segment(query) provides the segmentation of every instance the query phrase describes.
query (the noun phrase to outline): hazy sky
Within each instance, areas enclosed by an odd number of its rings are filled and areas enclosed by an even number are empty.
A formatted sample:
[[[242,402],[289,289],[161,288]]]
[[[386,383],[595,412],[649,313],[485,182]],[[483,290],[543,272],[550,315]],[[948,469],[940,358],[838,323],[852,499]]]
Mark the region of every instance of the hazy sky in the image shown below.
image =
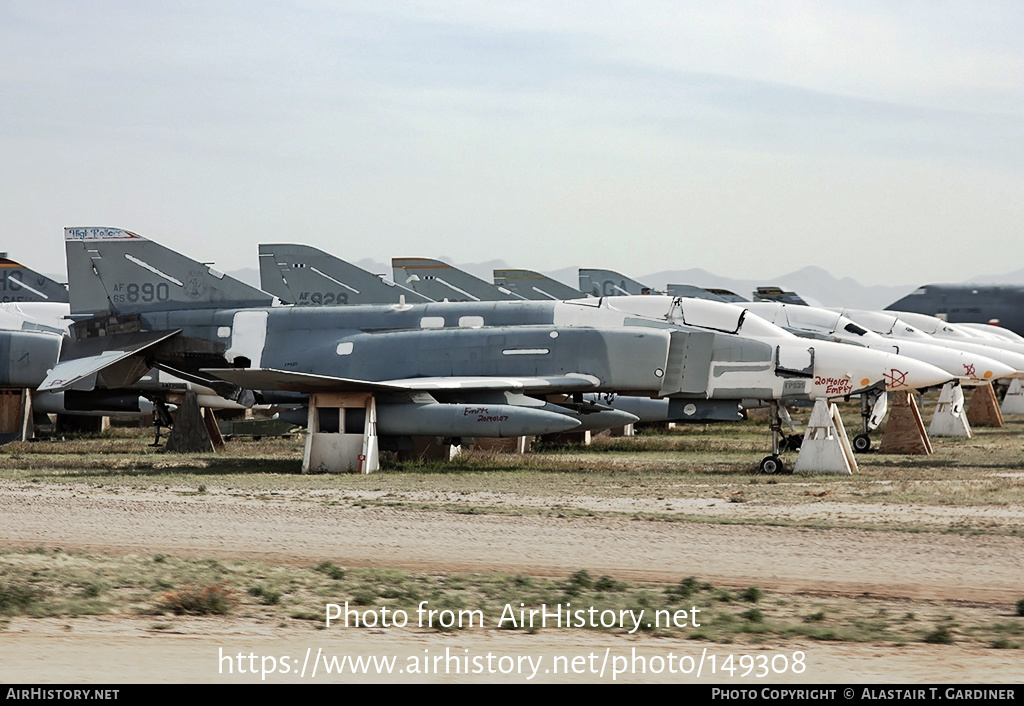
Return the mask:
[[[272,1],[123,2],[0,0],[0,205],[6,234],[0,248],[42,272],[63,271],[63,226],[121,226],[224,269],[256,267],[258,242],[301,242],[352,260],[398,256],[448,257],[460,263],[503,258],[510,266],[548,271],[572,265],[615,268],[631,275],[696,266],[736,278],[772,276],[813,264],[869,284],[956,280],[1024,268],[1024,3],[919,1],[647,2]]]

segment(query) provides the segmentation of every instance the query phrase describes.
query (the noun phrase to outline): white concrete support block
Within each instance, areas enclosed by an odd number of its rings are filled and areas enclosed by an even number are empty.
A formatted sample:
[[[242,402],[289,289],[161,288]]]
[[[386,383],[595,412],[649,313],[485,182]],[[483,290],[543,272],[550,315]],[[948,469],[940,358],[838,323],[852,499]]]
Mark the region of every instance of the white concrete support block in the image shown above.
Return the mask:
[[[817,399],[807,425],[803,441],[794,466],[794,473],[826,473],[844,475],[851,475],[857,471],[858,466],[837,406],[824,399]]]
[[[929,436],[960,437],[971,438],[971,430],[964,408],[964,399],[963,388],[958,384],[946,383],[941,390],[934,415],[928,430]]]
[[[302,472],[351,472],[367,474],[379,469],[379,458],[375,397],[370,393],[316,393],[310,395],[307,433],[303,459]]]
[[[1020,378],[1012,378],[1000,407],[1002,414],[1017,414],[1024,413],[1024,384]]]

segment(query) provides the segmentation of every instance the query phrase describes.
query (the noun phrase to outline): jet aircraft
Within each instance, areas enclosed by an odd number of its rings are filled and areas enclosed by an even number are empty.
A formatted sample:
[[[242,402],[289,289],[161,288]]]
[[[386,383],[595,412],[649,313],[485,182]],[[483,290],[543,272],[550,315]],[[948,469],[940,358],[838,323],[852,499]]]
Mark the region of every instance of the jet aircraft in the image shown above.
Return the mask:
[[[0,253],[0,302],[68,302],[68,293],[66,288],[61,284],[7,257],[7,253]]]
[[[40,389],[69,389],[97,375],[123,382],[148,365],[206,384],[233,399],[254,401],[254,389],[266,399],[296,400],[296,392],[369,391],[382,397],[378,432],[405,435],[412,427],[425,436],[517,436],[570,428],[580,422],[558,414],[506,404],[477,420],[464,412],[467,406],[502,393],[529,395],[600,392],[645,396],[724,399],[841,396],[887,382],[891,389],[936,385],[950,376],[914,360],[827,342],[807,343],[730,304],[649,296],[563,302],[450,302],[313,308],[274,306],[274,297],[131,232],[115,228],[67,228],[65,234],[73,317],[91,317],[75,323],[80,336],[77,349],[58,364]],[[492,422],[499,417],[511,420],[514,430]]]
[[[432,301],[521,301],[527,298],[504,287],[492,284],[441,261],[428,258],[405,258],[392,258],[393,275],[396,282],[412,289]]]
[[[265,291],[274,294],[283,302],[303,306],[320,306],[398,303],[423,303],[433,300],[413,290],[367,271],[311,246],[295,244],[260,244],[259,249],[261,288]]]
[[[665,293],[614,271],[595,268],[579,268],[579,289],[593,297],[664,294]]]
[[[956,284],[927,284],[889,305],[887,310],[917,313],[938,316],[952,323],[988,323],[993,322],[1018,334],[1024,334],[1024,287],[1015,285]]]
[[[764,286],[757,287],[753,294],[753,302],[777,302],[796,305],[807,305],[807,302],[795,292],[784,290],[777,286]]]
[[[295,393],[329,390],[368,390],[383,396],[379,432],[404,434],[413,424],[422,436],[503,436],[547,433],[580,427],[580,420],[529,405],[491,405],[491,414],[473,417],[449,400],[494,400],[498,394],[549,393],[601,390],[652,393],[675,390],[664,379],[672,332],[638,327],[566,326],[552,321],[551,311],[521,301],[459,309],[455,303],[361,307],[273,307],[273,297],[125,230],[104,228],[70,228],[66,232],[73,317],[92,316],[76,325],[84,336],[42,385],[42,389],[59,390],[83,384],[99,373],[111,383],[128,384],[144,363],[202,382],[238,400],[255,399],[247,389],[260,389],[265,398],[295,399]],[[493,309],[504,320],[485,327],[484,316]],[[619,425],[628,417],[616,414]]]
[[[609,270],[593,268],[580,268],[579,273],[580,289],[593,297],[640,295],[663,295],[704,299],[715,301],[745,301],[726,289],[715,292],[697,286],[680,284],[669,284],[664,292],[643,284],[620,273]]]
[[[716,419],[736,419],[739,415],[734,399],[725,404],[716,401],[716,392],[709,391],[710,400],[692,400],[676,398],[653,399],[618,395],[589,395],[587,399],[606,403],[640,417],[641,421],[688,421]],[[657,295],[639,295],[658,299],[660,310],[651,310],[651,301],[621,293],[631,288],[641,291],[643,286],[617,273],[605,270],[581,270],[581,277],[589,277],[592,282],[603,278],[606,290],[621,298],[607,301],[610,308],[628,311],[640,309],[648,316],[656,316],[658,320],[671,319],[672,301],[676,298]],[[528,298],[547,300],[563,299],[553,293],[569,296],[576,291],[544,275],[527,270],[495,270],[495,282]],[[427,261],[430,268],[414,273],[421,278],[430,277],[427,273],[434,268],[441,269],[445,280],[458,283],[463,294],[485,302],[502,296],[497,289],[449,265],[435,261]],[[866,433],[869,429],[869,417],[877,425],[885,411],[884,384],[866,392],[861,398],[871,402],[865,405],[865,434],[854,439],[858,450],[866,450],[871,443]],[[693,297],[713,301],[722,301],[722,295],[742,301],[738,296],[724,289],[717,295],[700,288],[683,285],[670,285],[668,289]],[[736,316],[741,310],[725,306],[716,309],[727,317]],[[877,347],[887,352],[897,352],[891,344],[883,343]],[[333,276],[344,277],[345,269],[327,270]],[[763,336],[777,336],[777,331],[760,331]],[[933,352],[933,358],[943,358],[942,350]],[[781,392],[776,390],[766,394],[762,388],[762,396],[767,397]],[[951,359],[955,354],[945,352],[945,357]],[[837,340],[826,335],[823,340]],[[952,362],[943,359],[948,368]],[[949,377],[956,375],[957,368]]]
[[[538,272],[522,269],[499,269],[493,271],[494,285],[499,288],[505,288],[526,299],[541,300],[566,300],[583,298],[588,296],[581,291],[573,288]]]
[[[1024,377],[1024,354],[991,345],[979,340],[971,340],[964,338],[946,338],[930,335],[907,322],[892,311],[872,311],[853,309],[835,309],[845,316],[868,329],[885,337],[894,339],[898,342],[905,340],[914,340],[968,352],[992,358],[1016,370],[1014,377]]]
[[[798,336],[816,339],[843,342],[885,352],[892,352],[931,364],[944,370],[965,385],[976,385],[1017,374],[1015,369],[993,358],[972,351],[953,349],[916,339],[899,339],[886,338],[859,325],[836,311],[803,305],[793,305],[776,302],[756,302],[746,305],[749,310]],[[871,443],[869,433],[878,426],[885,414],[886,400],[883,390],[873,390],[861,396],[862,432],[853,438],[853,449],[859,452],[868,451]]]

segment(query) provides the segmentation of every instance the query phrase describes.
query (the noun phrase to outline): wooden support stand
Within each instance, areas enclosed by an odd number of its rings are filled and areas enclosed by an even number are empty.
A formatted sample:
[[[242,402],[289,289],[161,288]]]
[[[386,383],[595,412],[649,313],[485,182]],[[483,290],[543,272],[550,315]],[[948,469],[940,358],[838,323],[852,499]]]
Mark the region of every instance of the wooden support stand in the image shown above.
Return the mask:
[[[977,427],[994,427],[998,428],[1003,426],[1003,417],[991,383],[986,383],[976,387],[971,399],[967,412],[967,417],[971,425]]]
[[[914,396],[908,392],[900,391],[894,393],[890,405],[889,417],[879,449],[879,453],[910,454],[919,454],[926,455],[934,453],[926,431]]]
[[[32,437],[33,431],[31,396],[28,389],[1,389],[0,394],[0,444],[12,441],[25,441]]]
[[[225,445],[224,439],[220,431],[218,421],[212,408],[206,407],[201,410],[205,428],[210,437],[213,447],[217,450],[223,449]]]
[[[189,390],[184,393],[183,398],[176,411],[173,426],[165,447],[165,451],[175,453],[211,453],[215,452],[215,446],[209,430],[208,423],[205,419],[199,406],[195,392]],[[217,437],[223,447],[223,441],[218,432]]]

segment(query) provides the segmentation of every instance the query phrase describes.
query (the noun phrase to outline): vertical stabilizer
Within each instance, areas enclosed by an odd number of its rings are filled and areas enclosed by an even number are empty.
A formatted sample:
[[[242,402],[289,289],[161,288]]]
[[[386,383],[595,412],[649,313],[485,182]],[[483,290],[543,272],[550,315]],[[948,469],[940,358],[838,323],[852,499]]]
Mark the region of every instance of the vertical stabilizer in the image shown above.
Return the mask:
[[[68,292],[64,285],[13,260],[7,258],[6,253],[1,253],[0,258],[0,302],[40,302],[63,303],[68,302]]]
[[[565,300],[580,299],[588,296],[582,292],[538,272],[522,269],[495,269],[493,273],[495,286],[502,287],[526,299],[535,300]]]
[[[498,301],[511,300],[522,301],[523,297],[503,287],[498,287],[441,261],[427,258],[392,258],[392,264],[395,281],[435,301]]]
[[[131,232],[123,229],[103,227],[65,227],[65,238],[71,311],[72,315],[125,314],[176,309],[266,307],[274,305],[273,296]]]
[[[259,249],[261,288],[287,303],[305,306],[318,306],[399,303],[403,296],[408,304],[433,301],[420,294],[313,247],[299,244],[260,244]]]
[[[594,297],[634,295],[640,295],[663,294],[660,291],[611,270],[589,268],[580,268],[579,273],[580,290]]]
[[[707,300],[723,302],[728,301],[721,296],[706,289],[692,285],[680,284],[668,284],[666,288],[666,292],[669,296],[678,297],[703,299]]]

